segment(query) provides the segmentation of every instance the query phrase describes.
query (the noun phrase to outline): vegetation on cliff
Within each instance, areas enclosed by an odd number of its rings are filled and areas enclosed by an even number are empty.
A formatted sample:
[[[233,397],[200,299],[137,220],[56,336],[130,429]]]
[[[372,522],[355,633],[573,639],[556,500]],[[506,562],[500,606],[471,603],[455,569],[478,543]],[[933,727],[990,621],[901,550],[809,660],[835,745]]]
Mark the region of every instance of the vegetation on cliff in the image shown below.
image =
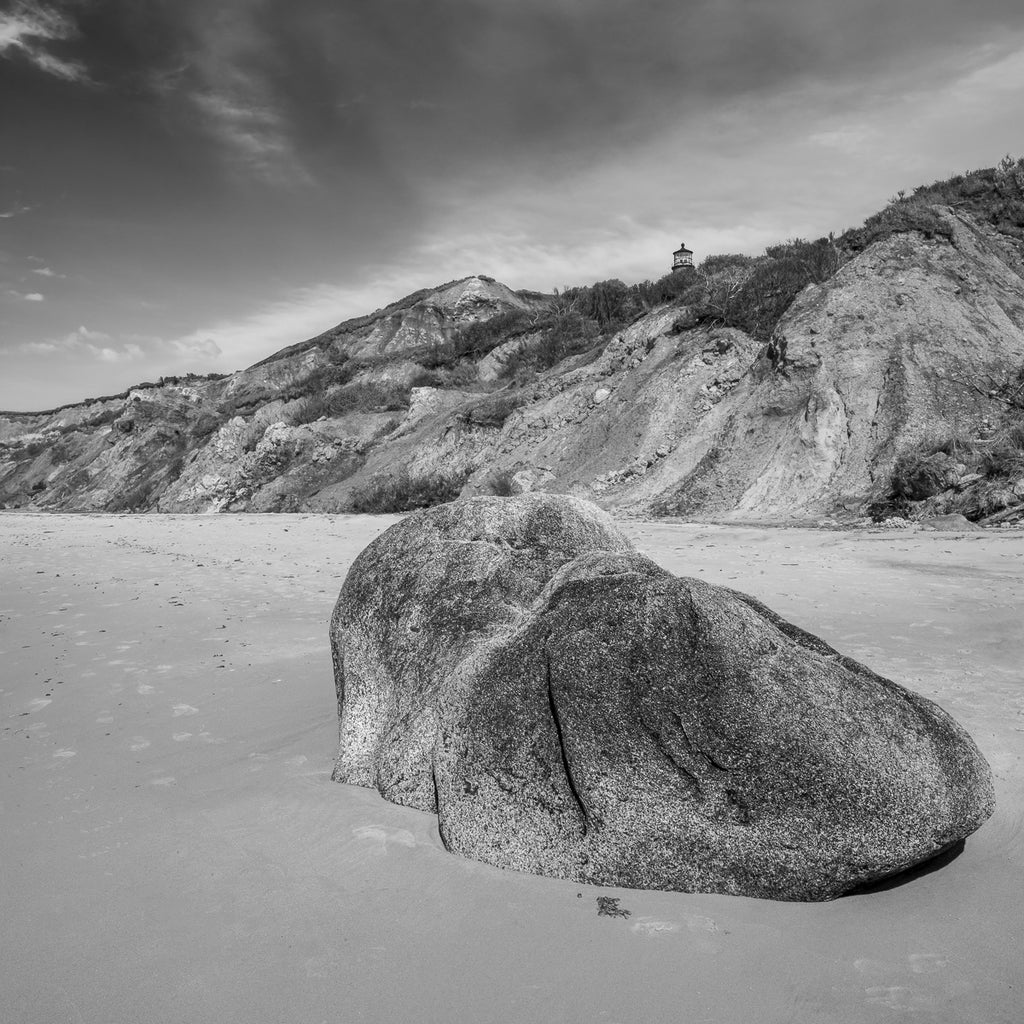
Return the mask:
[[[762,255],[712,254],[696,267],[635,284],[613,279],[541,293],[513,291],[482,276],[426,289],[283,350],[236,374],[161,378],[126,392],[38,414],[0,414],[0,506],[148,510],[156,508],[278,509],[300,507],[316,498],[326,507],[395,512],[448,500],[468,486],[508,492],[522,465],[493,460],[543,430],[583,429],[585,417],[648,358],[671,373],[695,346],[706,379],[693,398],[697,419],[681,408],[687,431],[754,372],[778,376],[785,393],[790,367],[783,355],[784,323],[810,284],[829,288],[841,269],[868,249],[904,235],[951,243],[959,223],[973,225],[1003,246],[998,257],[1020,279],[1024,247],[1024,161],[1006,158],[995,168],[973,171],[902,194],[858,228],[814,240],[796,239],[768,247]],[[980,413],[962,416],[953,427],[893,442],[871,496],[876,515],[921,514],[923,510],[961,511],[970,518],[1001,515],[1024,497],[1016,492],[1024,473],[1021,437],[1022,353],[1009,362],[971,365],[968,352],[957,373],[934,384],[970,397]],[[699,512],[721,498],[731,451],[716,435],[680,471],[686,487],[670,501],[652,498],[646,507]],[[586,443],[606,451],[614,466],[592,484],[599,489],[636,481],[662,457],[638,449],[642,428],[609,423]],[[631,384],[621,392],[653,410],[656,402]],[[837,342],[827,324],[816,342],[822,351]],[[765,415],[780,416],[795,400],[784,396]],[[533,478],[552,476],[542,457]],[[672,451],[680,437],[650,447]],[[448,453],[433,465],[430,447]],[[882,316],[873,329],[889,330]]]
[[[981,377],[959,384],[983,390],[999,404],[999,412],[971,428],[950,431],[926,437],[896,455],[891,474],[870,507],[875,519],[884,519],[891,516],[916,517],[958,513],[970,520],[995,523],[1024,517],[1024,498],[1024,366],[997,379]]]

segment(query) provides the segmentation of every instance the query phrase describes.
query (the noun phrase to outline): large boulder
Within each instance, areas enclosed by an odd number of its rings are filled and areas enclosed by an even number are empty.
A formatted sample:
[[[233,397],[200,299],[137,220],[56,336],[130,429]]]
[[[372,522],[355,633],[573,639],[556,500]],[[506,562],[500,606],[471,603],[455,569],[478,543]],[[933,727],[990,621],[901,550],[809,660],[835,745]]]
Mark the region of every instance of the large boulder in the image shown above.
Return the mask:
[[[745,594],[672,575],[637,553],[604,513],[583,501],[534,493],[511,499],[480,497],[414,514],[390,529],[359,555],[342,588],[331,626],[340,719],[340,745],[334,779],[377,788],[388,800],[437,813],[446,848],[494,865],[597,884],[807,900],[825,900],[928,859],[975,831],[993,811],[990,769],[969,736],[938,706],[842,655]]]

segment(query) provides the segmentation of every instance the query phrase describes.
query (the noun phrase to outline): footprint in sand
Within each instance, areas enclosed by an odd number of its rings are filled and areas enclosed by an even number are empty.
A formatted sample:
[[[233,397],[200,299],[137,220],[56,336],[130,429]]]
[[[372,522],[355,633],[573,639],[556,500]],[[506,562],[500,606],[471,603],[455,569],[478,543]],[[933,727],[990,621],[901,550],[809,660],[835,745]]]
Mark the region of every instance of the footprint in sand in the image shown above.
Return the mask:
[[[129,749],[136,752],[148,748],[151,744],[147,738],[140,736],[133,737],[133,742],[129,745]]]
[[[199,709],[193,706],[186,704],[178,704],[173,706],[172,713],[172,717],[190,716],[198,713]]]
[[[930,973],[936,973],[944,970],[948,966],[948,961],[940,956],[935,954],[909,954],[908,959],[911,972],[915,974]]]
[[[699,915],[688,915],[686,921],[688,929],[692,931],[718,932],[720,930],[714,920],[705,916]]]
[[[879,977],[891,972],[891,967],[877,960],[865,957],[854,960],[853,965],[855,970],[861,974],[871,977]]]
[[[405,829],[389,829],[379,826],[363,826],[353,829],[353,835],[360,839],[379,843],[383,852],[387,851],[388,842],[409,848],[415,847],[417,843],[414,834]]]
[[[879,1005],[891,1011],[898,1011],[902,1013],[920,1012],[931,1008],[932,1000],[922,993],[916,992],[907,986],[898,985],[886,986],[871,986],[865,989],[865,1001],[870,1004]]]
[[[907,955],[905,962],[893,961],[882,962],[868,958],[855,959],[853,966],[870,984],[862,990],[868,1003],[884,1006],[889,1010],[904,1012],[925,1012],[936,1009],[934,995],[930,988],[922,988],[923,981],[913,976],[924,974],[945,973],[949,982],[950,965],[948,960],[936,954],[919,953]]]
[[[644,918],[631,925],[631,931],[648,936],[654,936],[679,931],[681,927],[680,923]]]

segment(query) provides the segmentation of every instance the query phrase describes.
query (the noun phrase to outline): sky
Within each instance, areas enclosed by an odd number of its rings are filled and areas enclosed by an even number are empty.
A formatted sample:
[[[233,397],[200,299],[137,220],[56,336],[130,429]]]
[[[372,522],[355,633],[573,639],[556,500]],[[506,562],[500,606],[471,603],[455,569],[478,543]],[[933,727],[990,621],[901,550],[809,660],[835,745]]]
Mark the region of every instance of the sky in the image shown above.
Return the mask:
[[[759,252],[774,242],[841,231],[880,209],[897,191],[1024,154],[1024,4],[1019,0],[33,0],[0,0],[0,410],[44,409],[170,374],[235,370],[419,288],[479,272],[518,288],[544,290],[616,277],[629,282],[662,277],[680,240],[696,253]]]

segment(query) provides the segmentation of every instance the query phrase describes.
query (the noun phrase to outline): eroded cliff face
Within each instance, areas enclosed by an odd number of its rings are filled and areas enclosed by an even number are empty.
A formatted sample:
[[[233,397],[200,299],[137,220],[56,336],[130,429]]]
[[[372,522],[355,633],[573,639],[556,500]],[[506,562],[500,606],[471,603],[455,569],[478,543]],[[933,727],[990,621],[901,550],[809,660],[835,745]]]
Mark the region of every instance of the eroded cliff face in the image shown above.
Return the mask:
[[[954,227],[952,243],[907,233],[873,245],[823,286],[807,288],[780,323],[770,350],[759,354],[737,385],[651,480],[628,496],[630,502],[650,501],[664,511],[723,512],[737,518],[813,515],[860,506],[890,472],[895,455],[928,435],[953,430],[970,431],[997,408],[991,398],[975,387],[988,377],[998,377],[1024,364],[1024,282],[1019,258],[1005,241],[968,218],[944,211]]]
[[[473,277],[416,294],[365,317],[347,321],[313,339],[288,348],[251,367],[216,381],[194,376],[141,386],[122,395],[42,413],[0,414],[0,506],[83,511],[163,511],[190,512],[295,510],[314,494],[358,470],[376,444],[393,433],[412,413],[400,395],[424,369],[407,357],[444,345],[461,327],[511,311],[528,311],[544,304],[539,297],[523,297],[490,278]],[[379,398],[355,396],[338,415],[320,413],[316,403],[347,385],[351,390],[379,388]]]
[[[962,212],[941,209],[952,239],[903,232],[871,245],[824,284],[806,288],[784,315],[767,347],[737,329],[695,324],[678,304],[657,307],[592,347],[530,377],[508,372],[519,352],[536,341],[529,319],[550,301],[477,277],[425,292],[303,342],[223,380],[179,379],[48,414],[0,415],[0,505],[46,509],[183,511],[347,510],[373,507],[373,495],[395,482],[443,480],[445,487],[426,490],[438,497],[527,490],[573,493],[625,513],[776,520],[860,513],[890,474],[896,454],[932,432],[973,429],[998,409],[979,382],[1024,366],[1024,268],[1012,243]],[[519,316],[509,336],[441,373],[431,357],[468,325],[511,315]]]

